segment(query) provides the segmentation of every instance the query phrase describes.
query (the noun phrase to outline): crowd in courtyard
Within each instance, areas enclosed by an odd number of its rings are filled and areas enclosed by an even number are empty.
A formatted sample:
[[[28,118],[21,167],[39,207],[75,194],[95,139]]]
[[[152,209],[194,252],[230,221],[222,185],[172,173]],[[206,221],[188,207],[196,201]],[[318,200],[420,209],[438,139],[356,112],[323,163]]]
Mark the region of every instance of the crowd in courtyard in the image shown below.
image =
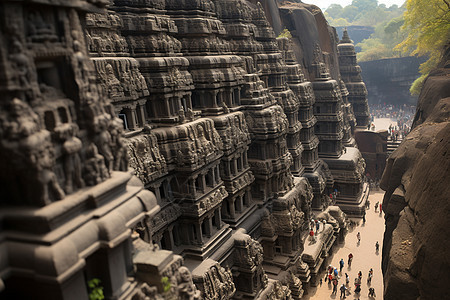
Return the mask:
[[[383,103],[385,104],[374,104],[370,105],[371,121],[368,126],[368,130],[372,130],[373,131],[377,130],[374,121],[375,119],[386,118],[393,120],[391,121],[388,130],[390,140],[397,141],[405,138],[411,129],[412,122],[415,114],[416,108],[415,106],[406,104],[398,105],[389,104]]]
[[[346,235],[345,242],[334,251],[332,256],[327,262],[325,270],[318,279],[316,288],[308,292],[305,299],[335,299],[339,296],[342,299],[381,299],[383,294],[381,268],[381,256],[382,236],[384,225],[384,221],[381,203],[383,194],[378,192],[370,194],[369,199],[373,203],[366,207],[366,213],[363,219],[350,219],[350,225],[348,234]],[[313,218],[310,222],[310,237],[313,244],[318,235],[320,236],[326,223],[324,220],[316,220]]]

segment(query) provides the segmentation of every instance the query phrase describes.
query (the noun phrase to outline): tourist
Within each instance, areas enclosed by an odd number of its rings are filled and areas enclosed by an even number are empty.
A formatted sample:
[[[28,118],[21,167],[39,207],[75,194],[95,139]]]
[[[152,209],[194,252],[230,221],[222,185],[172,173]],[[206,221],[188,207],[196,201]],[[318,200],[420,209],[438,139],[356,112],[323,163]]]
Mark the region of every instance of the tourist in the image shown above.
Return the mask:
[[[319,231],[320,225],[320,221],[319,220],[315,220],[316,224],[316,233],[320,232]]]
[[[361,281],[356,278],[355,281],[355,291],[353,292],[357,293],[360,293],[361,289],[360,285]]]
[[[379,205],[379,201],[377,201],[375,205],[375,211],[376,213]]]
[[[348,287],[349,283],[349,276],[346,272],[345,274],[346,280],[346,284]]]
[[[335,278],[332,283],[333,283],[333,289],[332,294],[336,294],[337,292],[337,290],[338,280]]]
[[[369,288],[369,292],[368,296],[371,297],[376,297],[374,288],[372,287]]]
[[[358,275],[359,280],[363,279],[362,278],[362,272],[360,271],[359,270]]]
[[[353,258],[353,254],[351,252],[348,256],[348,267],[351,267],[351,263]]]
[[[366,221],[365,216],[366,215],[365,211],[364,211],[362,219],[363,220],[363,224],[365,224]]]
[[[380,202],[379,206],[380,214],[382,213],[382,205]]]
[[[320,286],[322,286],[323,280],[324,279],[320,278]],[[325,279],[326,281],[326,278]]]
[[[341,293],[340,296],[341,297],[346,298],[346,293],[345,293],[347,289],[343,283],[340,288]]]
[[[377,241],[375,245],[376,249],[376,253],[380,252],[379,251],[379,242]]]
[[[340,263],[339,261],[340,267],[340,273],[342,273],[342,270],[344,266],[344,261],[341,257]]]
[[[359,244],[361,239],[361,235],[359,231],[357,234],[358,244]]]
[[[309,235],[310,235],[310,239],[313,243],[314,242],[317,240],[315,238],[313,229],[311,229]]]
[[[367,282],[370,286],[371,282],[373,275],[373,270],[372,268],[369,270]]]

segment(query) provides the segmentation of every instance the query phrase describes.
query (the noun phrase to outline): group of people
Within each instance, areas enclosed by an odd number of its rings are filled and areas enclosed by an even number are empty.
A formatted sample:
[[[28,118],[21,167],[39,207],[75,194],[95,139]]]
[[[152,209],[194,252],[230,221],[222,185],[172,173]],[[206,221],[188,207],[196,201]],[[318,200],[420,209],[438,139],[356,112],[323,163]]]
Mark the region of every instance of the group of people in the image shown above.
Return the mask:
[[[410,128],[408,125],[404,124],[400,126],[401,125],[396,125],[390,124],[388,132],[389,134],[390,139],[395,142],[396,141],[398,141],[400,137],[402,139],[406,137],[410,130]]]
[[[322,220],[322,221],[315,219],[311,219],[310,224],[310,229],[309,236],[310,234],[310,239],[312,242],[316,242],[316,237],[319,232],[320,228],[320,226],[323,222],[323,228],[324,228],[326,224],[326,220]]]
[[[389,129],[389,136],[391,141],[397,141],[401,138],[405,138],[409,132],[411,128],[413,119],[415,114],[416,108],[415,106],[404,104],[399,105],[395,105],[383,103],[384,104],[371,105],[370,109],[372,117],[371,121],[368,125],[368,130],[375,131],[375,126],[374,122],[375,118],[388,118],[396,120],[396,124],[390,124]]]
[[[339,260],[339,272],[337,268],[330,265],[328,266],[326,275],[324,281],[333,286],[332,295],[337,293],[339,284],[339,280],[342,276],[342,271],[345,264],[344,259]],[[345,298],[352,293],[349,285],[350,279],[348,273],[345,273],[345,283],[342,283],[339,288],[340,292],[340,297]],[[362,273],[363,272],[359,271],[354,281],[355,288],[354,293],[358,296],[361,292]],[[376,297],[374,288],[370,287],[373,274],[373,270],[371,267],[368,273],[367,283],[369,287],[369,297]],[[352,252],[348,256],[348,266],[350,269],[353,256]],[[320,285],[322,285],[322,279],[320,279]]]

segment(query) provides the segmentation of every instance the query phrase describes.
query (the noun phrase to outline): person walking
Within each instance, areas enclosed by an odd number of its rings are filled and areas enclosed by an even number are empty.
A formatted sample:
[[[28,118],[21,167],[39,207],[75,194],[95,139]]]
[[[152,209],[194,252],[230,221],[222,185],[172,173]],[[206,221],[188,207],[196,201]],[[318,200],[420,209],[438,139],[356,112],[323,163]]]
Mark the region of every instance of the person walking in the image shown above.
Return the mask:
[[[348,256],[348,267],[351,267],[351,263],[353,258],[353,254],[351,252]]]
[[[363,222],[364,225],[366,221],[365,214],[366,216],[365,210],[362,218]]]
[[[357,234],[358,243],[360,243],[361,237],[361,235],[359,231]]]
[[[360,284],[361,286],[361,280],[359,278],[355,278],[355,291],[353,291],[357,294],[360,293],[361,289]]]
[[[358,278],[361,282],[362,277],[362,273],[360,270],[358,273]]]
[[[346,272],[345,274],[346,280],[345,278],[346,282],[346,286],[349,286],[349,276]]]
[[[379,242],[377,241],[375,245],[376,251],[377,254],[379,251]]]
[[[369,288],[369,292],[368,296],[371,297],[376,297],[375,293],[375,289],[372,287]]]
[[[336,294],[337,293],[337,289],[338,281],[335,277],[335,280],[334,278],[332,282],[333,284],[333,289],[332,294]]]
[[[346,298],[346,293],[345,293],[347,289],[343,283],[340,288],[340,293],[341,291],[340,297],[342,298]]]
[[[369,270],[367,282],[370,286],[371,282],[373,275],[373,270],[372,268]]]
[[[344,266],[344,261],[341,257],[340,263],[339,261],[340,267],[340,273],[342,273],[342,270]]]
[[[309,235],[310,235],[310,239],[314,244],[315,240],[316,242],[313,229],[311,229]]]
[[[379,202],[376,202],[375,207],[375,211],[376,213],[379,205]]]

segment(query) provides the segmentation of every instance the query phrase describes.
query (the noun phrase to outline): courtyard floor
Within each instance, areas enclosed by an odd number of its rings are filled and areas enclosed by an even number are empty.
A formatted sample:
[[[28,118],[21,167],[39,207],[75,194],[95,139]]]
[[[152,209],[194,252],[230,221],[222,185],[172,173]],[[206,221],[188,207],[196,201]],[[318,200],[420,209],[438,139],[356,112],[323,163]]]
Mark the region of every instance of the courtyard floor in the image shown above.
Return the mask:
[[[325,264],[330,265],[339,269],[339,262],[342,257],[345,263],[342,273],[339,274],[338,292],[332,296],[332,284],[323,281],[322,286],[313,287],[309,287],[307,292],[302,299],[341,299],[339,287],[345,282],[345,273],[348,273],[350,279],[349,288],[351,292],[345,299],[383,299],[383,281],[381,270],[381,253],[384,229],[384,214],[379,214],[379,207],[375,213],[374,206],[376,202],[382,202],[384,194],[382,190],[373,192],[369,195],[370,209],[366,210],[366,221],[364,225],[361,219],[353,219],[357,224],[354,228],[350,228],[346,236],[344,243],[335,245],[332,256],[328,258]],[[362,272],[361,294],[357,295],[354,294],[354,281],[359,271]],[[367,285],[367,276],[370,268],[373,268],[373,276],[371,286]],[[368,297],[368,290],[370,286],[375,289],[376,298]],[[348,253],[353,253],[353,261],[351,267],[347,267]],[[379,252],[375,252],[375,245],[378,240],[380,245]],[[357,238],[358,231],[361,235],[361,241],[358,245]],[[324,279],[327,271],[323,271],[320,278]]]

